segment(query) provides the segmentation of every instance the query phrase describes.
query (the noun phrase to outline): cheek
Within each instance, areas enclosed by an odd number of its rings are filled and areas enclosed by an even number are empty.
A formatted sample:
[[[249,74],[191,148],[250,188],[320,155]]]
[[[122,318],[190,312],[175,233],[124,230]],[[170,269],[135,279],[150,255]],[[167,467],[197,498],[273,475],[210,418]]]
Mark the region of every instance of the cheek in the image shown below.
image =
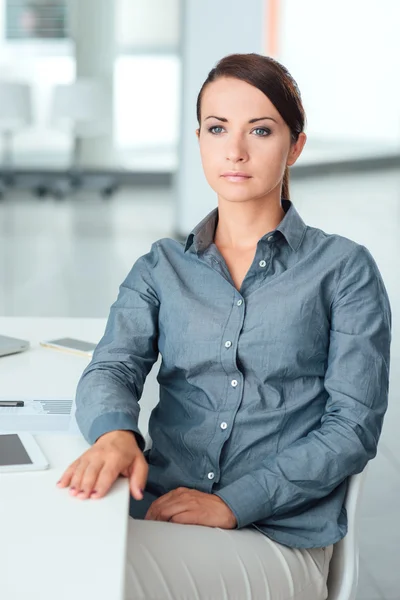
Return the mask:
[[[261,180],[268,181],[282,178],[286,167],[287,151],[280,143],[275,144],[271,143],[266,146],[263,151],[257,154],[257,173]]]
[[[203,168],[207,177],[212,177],[218,172],[219,168],[219,164],[221,159],[220,155],[216,152],[214,147],[210,144],[202,142],[200,145],[200,154]]]
[[[286,158],[288,150],[286,147],[278,137],[274,137],[264,141],[265,143],[261,145],[261,144],[256,148],[254,148],[254,156],[257,155],[257,159],[263,161],[265,163],[278,166],[286,162]]]

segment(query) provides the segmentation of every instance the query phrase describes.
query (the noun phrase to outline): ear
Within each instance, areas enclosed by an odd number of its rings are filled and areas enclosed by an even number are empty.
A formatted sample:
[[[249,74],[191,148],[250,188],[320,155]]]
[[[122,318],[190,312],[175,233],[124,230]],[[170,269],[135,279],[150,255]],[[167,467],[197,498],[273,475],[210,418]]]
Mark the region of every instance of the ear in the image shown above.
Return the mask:
[[[196,135],[199,140],[200,134],[200,129],[198,129],[200,128],[196,129]]]
[[[301,154],[307,140],[307,135],[303,132],[299,134],[298,140],[295,143],[291,145],[287,160],[287,165],[292,166],[297,160]]]

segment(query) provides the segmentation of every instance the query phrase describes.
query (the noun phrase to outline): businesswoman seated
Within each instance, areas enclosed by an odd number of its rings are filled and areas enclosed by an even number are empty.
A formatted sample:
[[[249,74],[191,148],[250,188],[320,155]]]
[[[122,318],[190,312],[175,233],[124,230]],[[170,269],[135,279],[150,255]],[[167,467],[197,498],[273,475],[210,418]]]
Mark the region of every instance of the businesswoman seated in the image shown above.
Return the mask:
[[[77,392],[77,422],[92,447],[67,469],[59,483],[79,499],[103,498],[119,475],[129,477],[131,494],[126,580],[126,598],[213,599],[323,600],[328,596],[326,583],[333,545],[346,534],[346,513],[343,507],[348,477],[363,470],[375,453],[387,404],[391,317],[388,297],[377,266],[365,246],[305,224],[289,198],[288,169],[298,159],[306,142],[304,110],[296,83],[284,67],[269,57],[252,54],[226,56],[212,69],[200,91],[197,104],[197,137],[206,180],[217,195],[218,206],[193,229],[184,243],[161,238],[133,266],[111,308],[106,331],[80,381]],[[139,402],[146,376],[160,353],[163,360],[159,371],[160,399],[150,418],[151,449],[143,453],[145,442],[138,428]]]

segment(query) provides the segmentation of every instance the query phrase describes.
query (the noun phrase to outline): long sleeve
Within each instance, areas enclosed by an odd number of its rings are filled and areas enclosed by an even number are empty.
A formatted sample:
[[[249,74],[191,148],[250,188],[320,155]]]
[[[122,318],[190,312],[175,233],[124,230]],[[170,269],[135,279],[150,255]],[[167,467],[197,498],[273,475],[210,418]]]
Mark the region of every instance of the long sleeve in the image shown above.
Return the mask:
[[[76,416],[77,422],[86,440],[92,444],[103,434],[118,429],[134,431],[142,449],[145,443],[138,429],[139,403],[146,377],[158,356],[158,322],[159,302],[152,276],[152,272],[158,261],[157,247],[154,243],[150,252],[139,258],[120,287],[118,298],[111,308],[104,335],[95,350],[92,361],[84,371],[78,385],[76,399]]]
[[[388,399],[391,328],[391,311],[386,291],[375,262],[365,247],[357,245],[344,264],[337,288],[331,305],[331,326],[328,359],[324,383],[328,398],[319,428],[274,455],[269,454],[260,464],[259,468],[248,473],[216,492],[226,503],[236,516],[239,528],[273,516],[283,515],[289,511],[306,509],[320,499],[327,496],[348,477],[363,470],[368,461],[375,456]]]

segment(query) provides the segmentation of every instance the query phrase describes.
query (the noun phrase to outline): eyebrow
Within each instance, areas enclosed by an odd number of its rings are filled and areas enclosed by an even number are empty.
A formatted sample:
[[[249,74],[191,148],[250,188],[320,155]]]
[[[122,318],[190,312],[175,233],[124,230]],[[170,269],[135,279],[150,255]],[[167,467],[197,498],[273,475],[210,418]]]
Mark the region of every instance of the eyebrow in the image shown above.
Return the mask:
[[[263,120],[271,120],[277,123],[277,121],[273,118],[268,116],[264,116],[266,117],[254,118],[248,121],[249,125],[250,124]],[[228,119],[225,118],[212,115],[209,115],[205,120],[212,118],[214,118],[220,121],[224,122],[228,122]]]

